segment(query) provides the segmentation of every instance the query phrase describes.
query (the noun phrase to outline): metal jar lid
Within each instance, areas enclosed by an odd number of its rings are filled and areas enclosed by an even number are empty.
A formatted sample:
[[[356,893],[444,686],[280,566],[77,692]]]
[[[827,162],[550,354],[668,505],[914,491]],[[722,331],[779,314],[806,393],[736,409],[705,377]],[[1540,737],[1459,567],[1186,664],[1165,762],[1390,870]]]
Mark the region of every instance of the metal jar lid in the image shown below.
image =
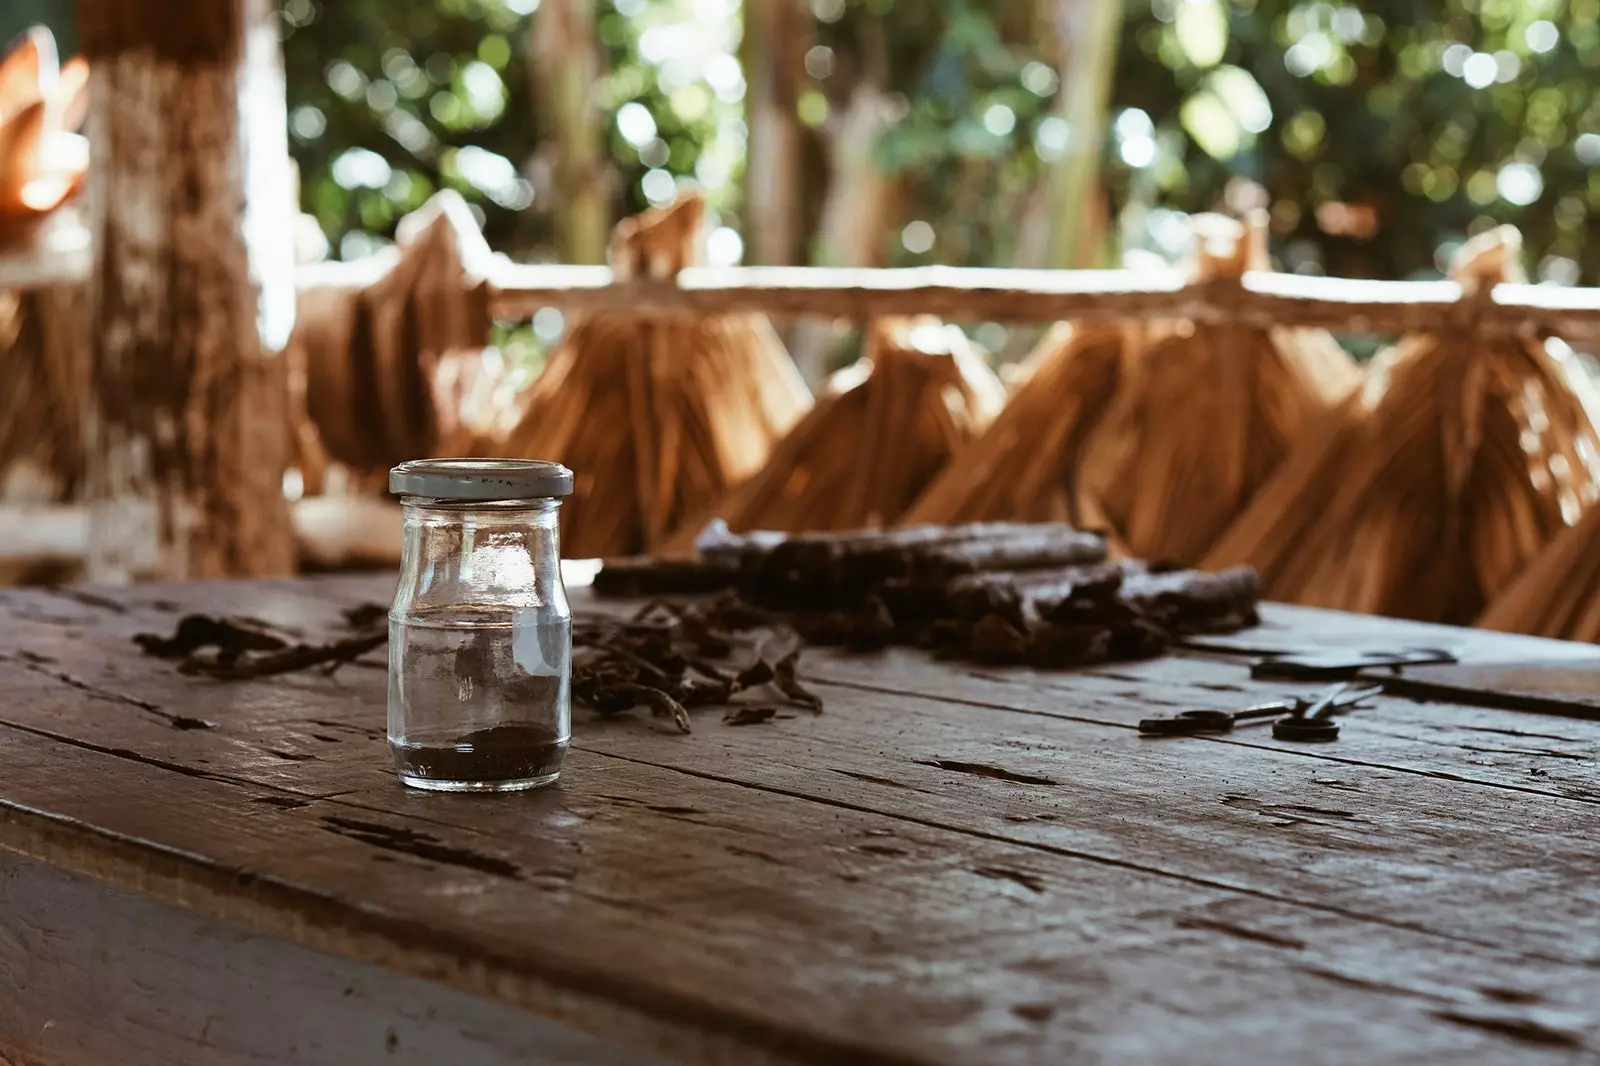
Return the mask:
[[[573,492],[573,471],[558,463],[536,460],[477,458],[447,458],[408,461],[390,469],[389,489],[392,494],[456,501],[497,501],[565,497]]]

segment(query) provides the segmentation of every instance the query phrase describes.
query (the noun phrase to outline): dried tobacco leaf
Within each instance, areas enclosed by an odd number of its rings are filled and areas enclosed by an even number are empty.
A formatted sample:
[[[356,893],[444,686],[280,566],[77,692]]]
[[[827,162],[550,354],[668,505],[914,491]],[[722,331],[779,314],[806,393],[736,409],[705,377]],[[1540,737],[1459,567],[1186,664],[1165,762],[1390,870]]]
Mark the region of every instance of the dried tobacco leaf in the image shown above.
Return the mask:
[[[735,726],[742,726],[769,722],[775,717],[778,708],[769,706],[761,707],[742,707],[731,710],[725,714],[722,720],[724,724]]]
[[[800,650],[796,649],[774,663],[774,686],[793,702],[810,710],[815,714],[822,714],[824,707],[822,699],[805,689],[799,682],[797,674]]]
[[[1409,336],[1376,361],[1365,388],[1320,427],[1208,555],[1207,567],[1246,562],[1257,568],[1271,597],[1310,605],[1470,625],[1600,494],[1600,449],[1591,417],[1592,393],[1569,364],[1564,345],[1511,336],[1486,336],[1468,321],[1434,335]],[[1471,240],[1451,269],[1467,290],[1466,312],[1498,282],[1513,279],[1521,242],[1514,228],[1502,227]]]
[[[164,659],[182,659],[206,648],[215,648],[216,661],[230,663],[244,653],[254,651],[276,651],[287,647],[289,643],[285,636],[263,622],[253,619],[192,613],[182,617],[172,635],[168,637],[147,633],[138,634],[132,639],[145,654]]]

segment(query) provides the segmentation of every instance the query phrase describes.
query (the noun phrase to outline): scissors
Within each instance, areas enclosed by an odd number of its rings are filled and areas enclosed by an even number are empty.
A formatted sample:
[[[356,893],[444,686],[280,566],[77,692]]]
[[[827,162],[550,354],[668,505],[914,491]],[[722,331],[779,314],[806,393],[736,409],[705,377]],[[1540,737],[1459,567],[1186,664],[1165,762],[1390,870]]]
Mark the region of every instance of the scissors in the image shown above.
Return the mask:
[[[1445,649],[1419,647],[1390,650],[1337,650],[1260,657],[1251,663],[1251,679],[1292,681],[1345,680],[1354,678],[1364,669],[1447,663],[1457,662],[1456,656]]]
[[[1371,648],[1328,646],[1259,646],[1232,639],[1199,637],[1180,640],[1179,646],[1189,650],[1215,654],[1251,656],[1251,678],[1259,680],[1309,681],[1351,680],[1367,669],[1457,662],[1457,657],[1450,650],[1430,647]]]
[[[1140,734],[1148,736],[1183,736],[1228,734],[1240,722],[1272,718],[1282,719],[1274,724],[1274,735],[1281,739],[1301,740],[1332,739],[1338,735],[1338,725],[1329,720],[1336,711],[1351,708],[1381,692],[1382,686],[1352,687],[1348,684],[1339,684],[1312,698],[1290,697],[1254,705],[1236,711],[1210,710],[1185,711],[1173,716],[1142,719],[1138,726]],[[1277,727],[1298,723],[1284,733]]]

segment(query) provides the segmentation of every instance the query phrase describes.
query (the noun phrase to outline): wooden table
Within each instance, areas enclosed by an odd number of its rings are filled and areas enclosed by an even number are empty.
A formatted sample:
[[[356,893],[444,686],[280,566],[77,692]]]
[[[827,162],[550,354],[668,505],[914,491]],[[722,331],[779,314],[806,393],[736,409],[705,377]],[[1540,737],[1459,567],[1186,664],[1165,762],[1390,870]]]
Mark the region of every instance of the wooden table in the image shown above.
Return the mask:
[[[1293,747],[1256,728],[1222,739],[1140,740],[1132,725],[1154,711],[1243,702],[1296,687],[1248,682],[1239,660],[1194,656],[1055,675],[936,664],[910,650],[863,658],[808,651],[803,673],[827,700],[828,712],[735,729],[704,710],[687,738],[640,714],[602,722],[582,714],[560,786],[537,793],[473,798],[405,792],[393,777],[384,743],[384,674],[368,667],[231,684],[182,677],[129,643],[136,631],[169,631],[183,610],[242,611],[317,633],[335,629],[339,605],[388,598],[386,579],[9,592],[0,599],[0,1057],[12,1066],[183,1063],[889,1063],[1597,1061],[1600,1031],[1600,724],[1388,698],[1348,717],[1336,745]],[[1560,658],[1578,646],[1273,607],[1262,641],[1444,642],[1460,649]]]

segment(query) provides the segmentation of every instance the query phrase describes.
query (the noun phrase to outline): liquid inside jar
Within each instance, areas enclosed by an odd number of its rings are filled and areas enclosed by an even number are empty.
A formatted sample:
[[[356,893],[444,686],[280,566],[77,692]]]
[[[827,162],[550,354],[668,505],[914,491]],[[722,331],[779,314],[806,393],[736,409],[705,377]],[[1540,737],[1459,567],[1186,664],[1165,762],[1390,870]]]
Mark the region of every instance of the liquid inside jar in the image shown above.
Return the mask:
[[[570,740],[570,620],[530,608],[458,606],[445,610],[419,612],[390,622],[390,743],[401,779],[415,788],[451,791],[506,791],[538,787],[556,781]]]

